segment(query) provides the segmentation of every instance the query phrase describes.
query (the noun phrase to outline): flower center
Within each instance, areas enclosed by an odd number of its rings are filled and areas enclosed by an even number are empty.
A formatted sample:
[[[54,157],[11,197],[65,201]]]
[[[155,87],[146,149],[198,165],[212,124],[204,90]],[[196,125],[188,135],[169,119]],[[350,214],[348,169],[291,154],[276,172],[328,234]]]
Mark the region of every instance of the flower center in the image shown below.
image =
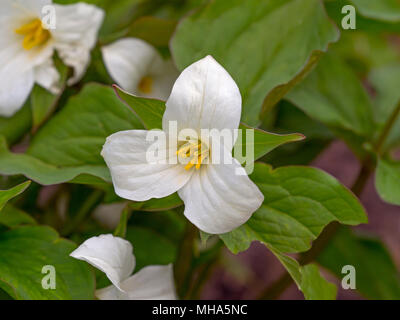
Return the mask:
[[[153,80],[150,76],[146,76],[142,78],[138,86],[138,89],[142,92],[146,94],[150,94],[152,92]]]
[[[49,40],[51,36],[49,31],[42,26],[42,22],[38,17],[32,21],[26,24],[15,30],[16,33],[24,36],[23,47],[25,50],[29,50],[37,46],[43,45],[45,43]]]
[[[206,144],[203,143],[199,140],[190,140],[190,141],[181,146],[176,153],[178,157],[182,158],[186,160],[189,159],[189,161],[184,168],[189,171],[194,165],[197,171],[201,166],[204,162],[209,156],[209,149]]]

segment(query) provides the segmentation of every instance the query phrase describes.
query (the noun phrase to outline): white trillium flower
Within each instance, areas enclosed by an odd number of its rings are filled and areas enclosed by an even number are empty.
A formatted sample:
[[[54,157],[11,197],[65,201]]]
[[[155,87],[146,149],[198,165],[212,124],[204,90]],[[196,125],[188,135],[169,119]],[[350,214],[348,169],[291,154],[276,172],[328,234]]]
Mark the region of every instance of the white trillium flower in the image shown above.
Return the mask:
[[[130,242],[110,234],[106,234],[86,240],[83,244],[70,254],[71,257],[85,261],[104,272],[112,283],[112,285],[96,291],[96,297],[102,300],[174,300],[176,296],[173,276],[172,265],[162,266],[148,266],[131,276],[135,267],[136,261],[132,252],[133,248]]]
[[[95,45],[97,38],[97,34],[103,20],[104,14],[103,10],[95,6],[82,3],[70,5],[62,5],[52,4],[52,0],[1,0],[0,5],[0,116],[11,116],[21,108],[29,95],[35,82],[53,93],[58,93],[59,74],[53,63],[52,57],[55,50],[66,65],[73,68],[74,74],[68,81],[69,85],[76,83],[83,75],[90,61],[90,51]],[[54,8],[55,20],[54,28],[49,28],[42,20],[46,11],[44,9],[50,5]]]
[[[166,100],[178,75],[178,72],[171,60],[164,60],[153,46],[140,39],[134,38],[124,38],[102,48],[102,53],[104,62],[107,69],[114,81],[125,90],[142,97]]]
[[[228,232],[245,223],[260,206],[264,198],[257,186],[250,180],[244,169],[236,159],[232,158],[231,152],[233,144],[221,146],[225,151],[224,155],[231,158],[218,164],[208,161],[218,150],[211,150],[211,144],[206,145],[205,141],[189,140],[185,143],[177,146],[172,153],[180,159],[190,156],[185,164],[180,161],[162,161],[155,163],[147,161],[147,152],[153,143],[146,140],[149,131],[141,130],[130,130],[116,133],[108,137],[102,151],[102,155],[110,170],[115,190],[120,197],[135,201],[144,201],[154,198],[163,198],[177,191],[185,205],[184,215],[196,226],[207,233],[220,234]],[[184,70],[176,81],[166,105],[166,110],[163,116],[163,129],[167,136],[170,122],[177,122],[178,130],[189,128],[198,133],[202,129],[233,130],[238,128],[241,115],[241,96],[238,87],[227,71],[209,55]],[[165,152],[169,158],[171,152]]]

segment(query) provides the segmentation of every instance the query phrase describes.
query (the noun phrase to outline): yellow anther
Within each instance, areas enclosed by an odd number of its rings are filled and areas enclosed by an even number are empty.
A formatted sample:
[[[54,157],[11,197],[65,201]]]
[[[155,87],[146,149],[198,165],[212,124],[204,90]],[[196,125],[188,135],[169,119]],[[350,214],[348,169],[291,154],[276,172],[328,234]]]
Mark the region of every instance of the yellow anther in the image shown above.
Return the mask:
[[[148,76],[146,76],[142,78],[138,86],[138,88],[142,93],[149,94],[153,91],[153,81],[152,77]]]
[[[22,44],[25,50],[29,50],[37,46],[43,45],[49,40],[51,36],[48,30],[43,28],[41,20],[37,18],[30,22],[15,30],[16,33],[25,37]]]
[[[179,157],[183,158],[187,158],[191,157],[190,161],[186,164],[185,168],[186,170],[190,170],[194,165],[197,170],[199,170],[201,166],[201,165],[205,159],[209,156],[209,151],[206,145],[202,144],[201,141],[190,141],[181,147],[180,147],[176,153]]]

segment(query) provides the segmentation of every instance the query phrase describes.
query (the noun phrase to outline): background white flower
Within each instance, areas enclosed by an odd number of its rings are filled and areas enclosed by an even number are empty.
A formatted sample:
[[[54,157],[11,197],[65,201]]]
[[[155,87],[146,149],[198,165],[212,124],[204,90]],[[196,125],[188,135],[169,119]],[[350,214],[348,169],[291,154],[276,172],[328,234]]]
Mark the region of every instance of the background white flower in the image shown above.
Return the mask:
[[[1,0],[0,5],[0,116],[11,116],[22,107],[34,84],[38,84],[54,93],[58,91],[57,85],[59,80],[59,74],[53,64],[52,57],[55,49],[65,64],[73,68],[74,74],[68,81],[69,85],[76,83],[83,75],[90,61],[90,51],[95,45],[97,38],[97,34],[103,20],[104,12],[98,7],[84,3],[79,3],[65,6],[54,4],[56,19],[55,29],[46,29],[42,22],[42,7],[53,4],[51,0]]]
[[[102,54],[105,65],[112,78],[124,89],[139,96],[151,98],[156,98],[162,100],[166,100],[178,75],[177,71],[171,60],[164,60],[153,46],[140,39],[134,38],[125,38],[117,41],[109,45],[102,47]]]
[[[86,240],[83,244],[70,254],[74,258],[85,261],[104,272],[113,284],[113,285],[96,291],[96,296],[102,300],[144,300],[148,299],[157,300],[171,300],[176,299],[172,265],[162,266],[148,266],[131,276],[135,266],[135,258],[132,252],[133,248],[130,242],[110,234],[106,234]]]
[[[110,170],[115,190],[119,196],[135,201],[145,201],[151,198],[162,198],[177,191],[185,204],[185,216],[201,230],[214,234],[226,233],[245,223],[260,206],[264,198],[257,186],[251,181],[237,160],[231,157],[232,145],[221,146],[231,161],[215,164],[207,160],[221,150],[211,150],[211,145],[205,146],[204,141],[190,139],[171,153],[166,151],[167,158],[172,154],[176,158],[179,153],[179,160],[186,157],[188,162],[177,161],[176,164],[170,164],[169,158],[157,163],[148,163],[146,154],[153,142],[146,140],[147,130],[130,130],[116,133],[107,138],[102,154]],[[169,121],[177,121],[178,130],[190,128],[198,132],[198,137],[201,137],[200,129],[227,129],[232,131],[238,128],[241,115],[241,97],[238,87],[227,71],[214,60],[210,55],[184,69],[175,83],[171,94],[166,104],[166,110],[163,117],[163,129],[168,135]]]

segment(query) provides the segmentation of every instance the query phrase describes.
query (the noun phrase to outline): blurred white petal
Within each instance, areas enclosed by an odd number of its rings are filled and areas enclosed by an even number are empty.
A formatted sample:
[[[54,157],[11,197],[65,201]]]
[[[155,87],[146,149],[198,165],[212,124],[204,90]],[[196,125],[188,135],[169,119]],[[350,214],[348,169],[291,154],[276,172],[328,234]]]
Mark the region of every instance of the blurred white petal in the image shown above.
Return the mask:
[[[0,116],[9,117],[13,115],[23,106],[29,95],[31,91],[34,84],[34,75],[32,70],[29,70],[24,73],[19,73],[15,75],[0,72]]]
[[[148,97],[166,100],[171,91],[174,82],[177,76],[177,71],[171,61],[164,61],[155,48],[141,39],[133,38],[124,38],[117,41],[109,45],[102,47],[102,54],[105,65],[112,78],[125,90],[139,96]],[[148,78],[150,82],[146,91],[140,85],[145,78]]]
[[[55,30],[51,30],[55,43],[55,47],[64,63],[69,66],[73,67],[74,71],[74,75],[68,80],[68,84],[71,85],[79,81],[84,74],[88,66],[90,59],[90,52],[96,44],[98,32],[101,26],[104,16],[104,11],[96,6],[83,3],[79,3],[71,5],[55,5],[57,17]]]
[[[176,296],[172,265],[165,266],[147,266],[120,284],[124,292],[120,291],[112,285],[110,286],[96,291],[96,296],[101,300],[175,300]]]
[[[129,277],[133,271],[135,266],[135,258],[132,252],[132,246],[130,242],[118,237],[109,234],[91,238],[86,241],[74,251],[70,255],[74,258],[85,261],[104,272],[112,283],[121,290],[120,283]]]

